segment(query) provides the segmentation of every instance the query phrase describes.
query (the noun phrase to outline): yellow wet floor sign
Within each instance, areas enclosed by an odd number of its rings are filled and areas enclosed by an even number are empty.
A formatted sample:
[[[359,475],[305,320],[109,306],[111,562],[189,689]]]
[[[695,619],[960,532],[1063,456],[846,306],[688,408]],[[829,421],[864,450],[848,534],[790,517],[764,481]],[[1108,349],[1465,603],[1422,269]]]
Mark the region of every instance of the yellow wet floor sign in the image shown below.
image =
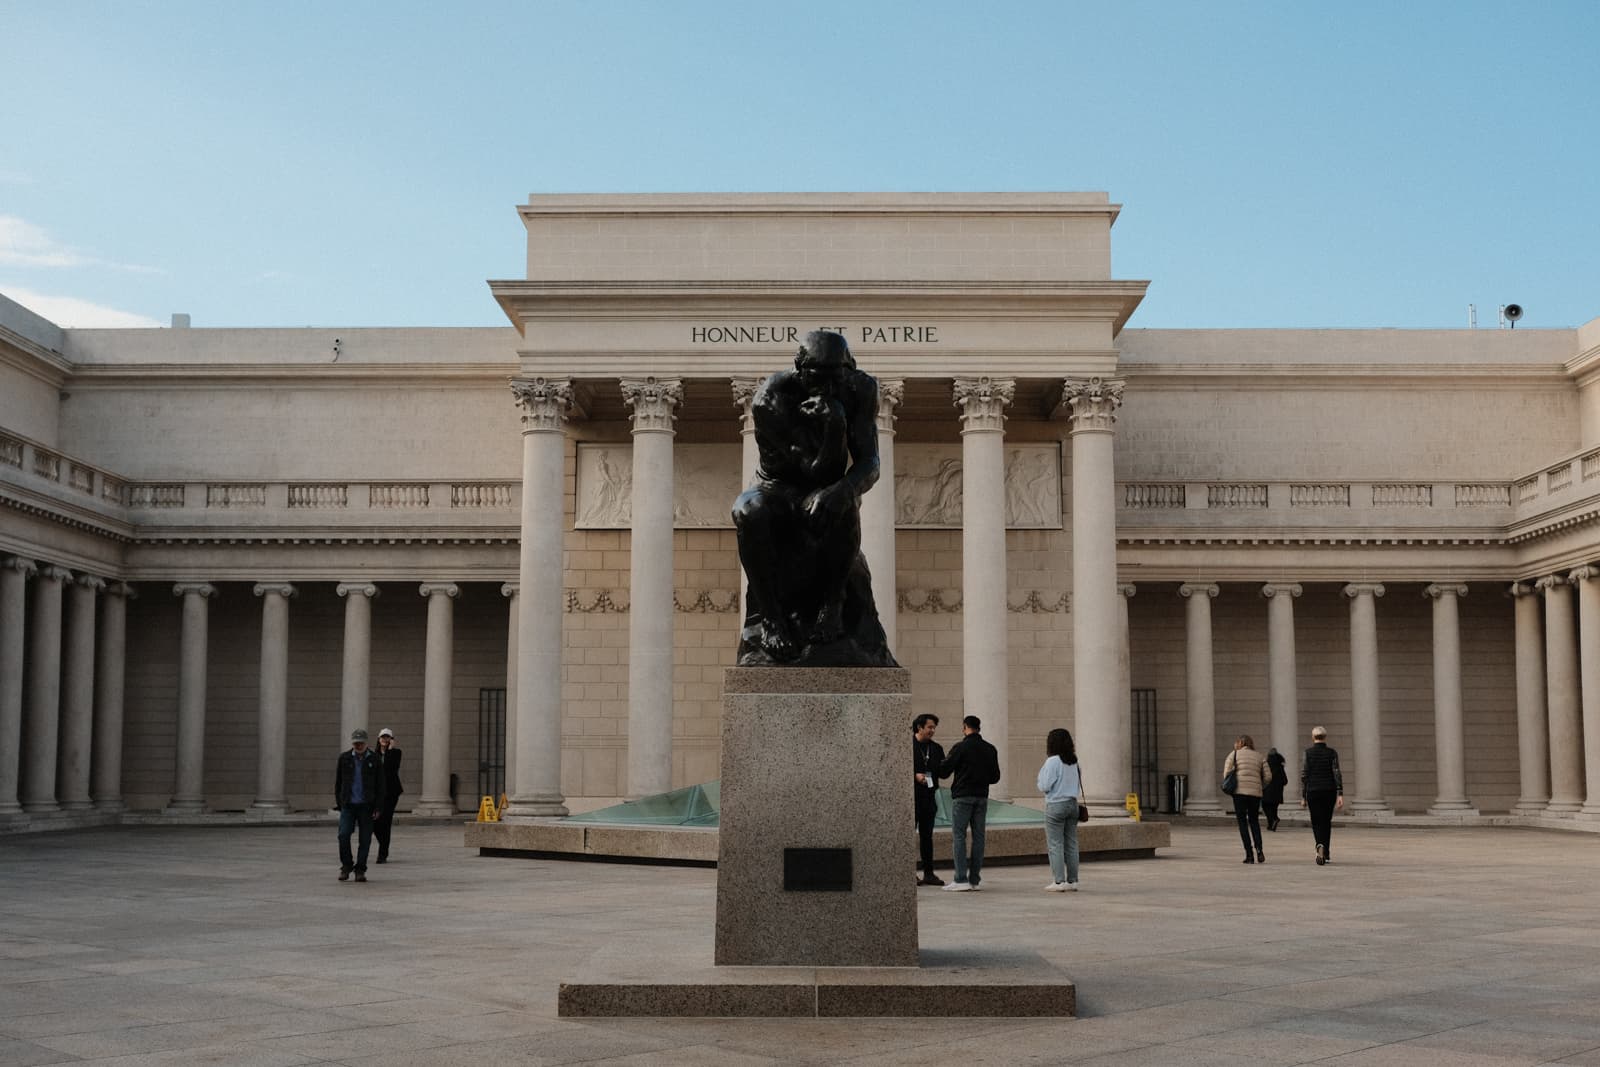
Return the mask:
[[[494,822],[499,821],[499,809],[496,805],[494,797],[485,795],[481,799],[480,806],[477,816],[477,822]]]
[[[1139,795],[1134,793],[1128,793],[1125,798],[1125,807],[1133,821],[1142,821],[1141,809]]]

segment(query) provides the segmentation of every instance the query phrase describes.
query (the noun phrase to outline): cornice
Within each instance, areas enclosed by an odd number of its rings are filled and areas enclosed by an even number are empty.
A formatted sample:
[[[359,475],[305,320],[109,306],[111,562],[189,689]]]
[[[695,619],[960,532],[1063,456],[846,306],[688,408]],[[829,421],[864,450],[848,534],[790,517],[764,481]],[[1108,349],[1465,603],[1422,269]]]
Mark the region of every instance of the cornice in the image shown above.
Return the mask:
[[[1218,364],[1154,364],[1128,361],[1119,364],[1119,372],[1143,390],[1162,389],[1226,388],[1230,391],[1308,389],[1415,386],[1435,391],[1481,391],[1487,387],[1512,385],[1541,387],[1558,392],[1570,392],[1573,383],[1558,364],[1530,368],[1527,364],[1278,364],[1240,363]]]
[[[535,194],[517,208],[525,223],[545,217],[724,217],[730,220],[764,217],[884,215],[905,218],[958,215],[999,216],[1099,217],[1114,220],[1122,208],[1102,194],[998,192],[994,193],[746,193]]]
[[[951,381],[958,377],[984,376],[1013,378],[1019,381],[1047,381],[1070,377],[1113,376],[1116,372],[1116,354],[1114,349],[1013,349],[998,353],[992,349],[959,349],[942,345],[936,354],[923,350],[902,353],[873,351],[870,355],[858,354],[857,359],[879,378],[898,378],[907,381]],[[642,351],[586,351],[580,354],[520,350],[523,377],[558,377],[581,381],[610,381],[622,378],[670,374],[687,382],[741,378],[765,379],[776,367],[772,355],[749,351],[723,353],[683,348]]]
[[[28,375],[59,389],[75,369],[73,364],[58,353],[43,347],[23,336],[0,325],[0,364]]]
[[[165,364],[97,366],[76,368],[70,380],[71,388],[82,390],[144,388],[171,390],[175,388],[204,388],[216,385],[283,383],[312,388],[369,387],[375,384],[437,388],[501,388],[507,375],[516,373],[517,363],[509,359],[504,362],[472,364],[441,364],[428,366],[385,364]]]
[[[13,485],[0,485],[0,508],[8,508],[68,527],[85,531],[119,543],[129,543],[135,539],[132,525],[56,499],[35,494]]]

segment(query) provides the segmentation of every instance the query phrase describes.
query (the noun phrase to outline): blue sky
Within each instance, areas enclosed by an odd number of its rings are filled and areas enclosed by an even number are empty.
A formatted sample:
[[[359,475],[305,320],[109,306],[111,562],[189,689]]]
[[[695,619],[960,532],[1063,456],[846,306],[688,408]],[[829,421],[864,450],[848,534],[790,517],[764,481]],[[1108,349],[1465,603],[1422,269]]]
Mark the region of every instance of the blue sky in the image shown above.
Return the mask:
[[[1571,327],[1600,314],[1600,3],[992,3],[892,2],[374,3],[0,0],[0,291],[67,325],[156,324],[185,311],[197,326],[504,325],[484,280],[520,275],[524,236],[514,208],[531,192],[875,190],[1104,190],[1124,208],[1113,234],[1115,276],[1153,281],[1134,327],[1464,327],[1469,302],[1492,327],[1499,303],[1522,303],[1527,327]]]

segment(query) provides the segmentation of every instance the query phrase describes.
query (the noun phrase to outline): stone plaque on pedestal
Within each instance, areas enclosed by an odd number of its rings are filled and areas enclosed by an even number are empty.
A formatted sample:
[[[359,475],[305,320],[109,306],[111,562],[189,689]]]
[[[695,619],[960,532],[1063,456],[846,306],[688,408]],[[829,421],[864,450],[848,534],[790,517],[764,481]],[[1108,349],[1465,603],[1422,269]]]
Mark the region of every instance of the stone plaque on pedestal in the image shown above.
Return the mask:
[[[722,722],[721,803],[715,943],[716,965],[917,966],[918,942],[910,724],[912,713],[909,672],[901,668],[819,668],[737,667],[726,671]]]

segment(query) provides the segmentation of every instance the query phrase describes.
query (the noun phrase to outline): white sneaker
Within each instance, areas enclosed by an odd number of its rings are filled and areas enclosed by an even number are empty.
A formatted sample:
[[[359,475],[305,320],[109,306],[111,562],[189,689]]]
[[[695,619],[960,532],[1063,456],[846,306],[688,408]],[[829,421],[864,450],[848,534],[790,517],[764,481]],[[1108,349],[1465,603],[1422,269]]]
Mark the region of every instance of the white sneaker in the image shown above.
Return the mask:
[[[971,891],[974,887],[965,882],[952,882],[943,887],[944,891],[957,892],[966,892]]]
[[[1075,882],[1064,883],[1063,891],[1068,892],[1077,892],[1079,889],[1079,883]]]
[[[970,883],[970,891],[981,891],[981,884],[977,883]]]
[[[1063,882],[1053,882],[1048,884],[1044,887],[1045,891],[1058,892],[1065,892],[1067,883]]]

